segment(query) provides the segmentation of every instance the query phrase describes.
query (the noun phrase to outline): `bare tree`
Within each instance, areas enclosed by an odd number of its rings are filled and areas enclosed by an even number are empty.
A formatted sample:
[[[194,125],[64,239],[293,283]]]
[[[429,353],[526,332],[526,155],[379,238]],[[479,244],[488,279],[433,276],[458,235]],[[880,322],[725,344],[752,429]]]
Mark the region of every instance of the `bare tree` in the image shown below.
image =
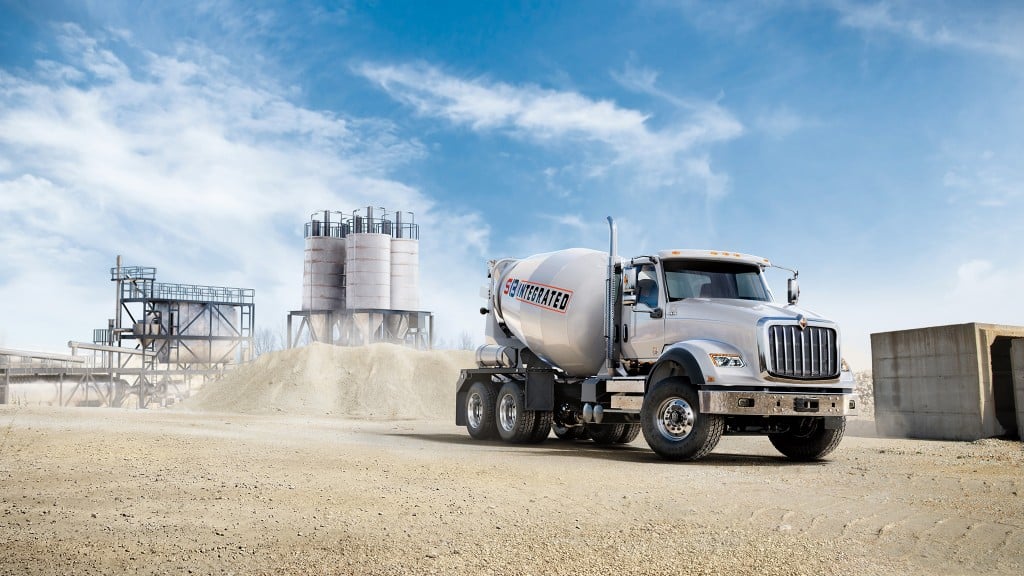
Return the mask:
[[[275,331],[267,327],[261,327],[255,333],[253,339],[253,357],[256,358],[266,353],[282,349],[282,343],[280,338]]]
[[[463,350],[473,350],[475,347],[475,343],[473,338],[469,331],[464,330],[460,333],[459,344],[458,349]]]

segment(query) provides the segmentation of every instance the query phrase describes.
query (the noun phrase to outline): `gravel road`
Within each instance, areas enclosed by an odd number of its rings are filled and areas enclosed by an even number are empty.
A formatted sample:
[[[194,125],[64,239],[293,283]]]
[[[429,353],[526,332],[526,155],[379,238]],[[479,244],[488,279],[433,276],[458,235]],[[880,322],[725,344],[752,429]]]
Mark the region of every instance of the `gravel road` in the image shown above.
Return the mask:
[[[827,462],[800,465],[781,458],[763,437],[725,437],[714,454],[694,464],[661,462],[640,439],[630,445],[609,448],[550,440],[536,447],[470,441],[464,430],[442,421],[364,421],[322,417],[14,407],[0,407],[0,574],[726,574],[1019,574],[1024,572],[1024,452],[1019,442],[991,440],[962,443],[848,437]]]

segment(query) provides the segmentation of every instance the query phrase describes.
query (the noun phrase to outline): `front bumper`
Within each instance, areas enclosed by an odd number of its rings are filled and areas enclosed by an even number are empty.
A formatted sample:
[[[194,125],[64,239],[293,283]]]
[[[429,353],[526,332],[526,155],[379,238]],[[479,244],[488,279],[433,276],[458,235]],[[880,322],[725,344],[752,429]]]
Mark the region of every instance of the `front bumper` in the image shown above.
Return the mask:
[[[701,413],[732,415],[769,416],[850,416],[857,415],[858,395],[854,393],[818,393],[731,391],[719,390],[700,390],[699,395]]]

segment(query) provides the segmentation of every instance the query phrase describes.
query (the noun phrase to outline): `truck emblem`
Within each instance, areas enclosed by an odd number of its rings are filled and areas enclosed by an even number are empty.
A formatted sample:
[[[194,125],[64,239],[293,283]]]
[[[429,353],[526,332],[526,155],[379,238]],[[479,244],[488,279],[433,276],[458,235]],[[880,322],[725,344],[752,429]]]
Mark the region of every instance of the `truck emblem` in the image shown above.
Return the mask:
[[[800,329],[803,330],[807,327],[807,322],[806,318],[802,315],[798,315],[797,319],[798,323]]]

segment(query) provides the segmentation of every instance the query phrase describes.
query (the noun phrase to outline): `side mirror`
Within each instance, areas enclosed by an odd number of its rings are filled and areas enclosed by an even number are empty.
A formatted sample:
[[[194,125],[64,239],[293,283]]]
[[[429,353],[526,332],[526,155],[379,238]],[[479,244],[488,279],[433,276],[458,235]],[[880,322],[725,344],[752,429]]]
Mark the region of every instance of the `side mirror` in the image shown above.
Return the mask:
[[[637,300],[636,291],[636,268],[632,267],[628,267],[623,270],[622,277],[622,299],[624,305],[635,305]]]
[[[794,305],[798,302],[800,294],[800,290],[798,281],[796,277],[788,279],[787,286],[787,290],[788,302],[790,305]]]
[[[654,319],[659,319],[663,317],[664,313],[662,308],[658,307],[653,309],[649,312],[650,317]]]

